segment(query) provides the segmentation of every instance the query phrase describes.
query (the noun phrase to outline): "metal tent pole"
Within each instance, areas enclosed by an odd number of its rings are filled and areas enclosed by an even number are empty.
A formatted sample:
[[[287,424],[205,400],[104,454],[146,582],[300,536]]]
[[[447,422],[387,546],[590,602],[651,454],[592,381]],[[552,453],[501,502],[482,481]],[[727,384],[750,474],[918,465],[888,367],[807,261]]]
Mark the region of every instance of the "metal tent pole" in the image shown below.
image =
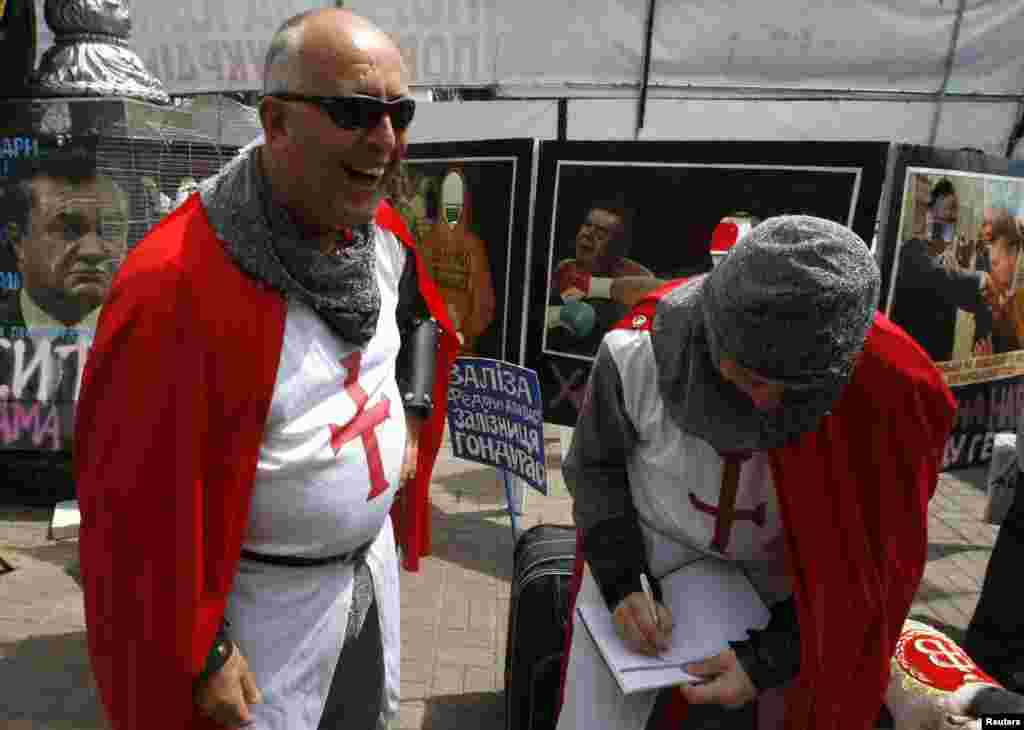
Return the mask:
[[[652,49],[653,27],[656,9],[656,0],[650,0],[646,25],[643,66],[640,94],[638,102],[638,113],[634,139],[638,138],[641,130],[644,126]]]
[[[929,147],[935,145],[942,109],[947,88],[955,62],[955,56],[966,3],[966,0],[959,0],[951,36],[949,49],[946,57],[944,73],[942,84],[937,94],[935,111],[933,115],[928,142]]]

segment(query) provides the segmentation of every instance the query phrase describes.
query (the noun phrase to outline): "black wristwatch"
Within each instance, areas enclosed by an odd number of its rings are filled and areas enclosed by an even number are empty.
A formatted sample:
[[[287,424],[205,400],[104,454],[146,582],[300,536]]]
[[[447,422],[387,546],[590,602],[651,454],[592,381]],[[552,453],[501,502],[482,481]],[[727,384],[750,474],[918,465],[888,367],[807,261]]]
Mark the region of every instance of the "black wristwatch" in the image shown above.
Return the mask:
[[[226,620],[219,628],[207,657],[203,668],[196,680],[196,686],[201,685],[224,666],[230,658],[234,650],[233,642],[227,638],[225,631]]]

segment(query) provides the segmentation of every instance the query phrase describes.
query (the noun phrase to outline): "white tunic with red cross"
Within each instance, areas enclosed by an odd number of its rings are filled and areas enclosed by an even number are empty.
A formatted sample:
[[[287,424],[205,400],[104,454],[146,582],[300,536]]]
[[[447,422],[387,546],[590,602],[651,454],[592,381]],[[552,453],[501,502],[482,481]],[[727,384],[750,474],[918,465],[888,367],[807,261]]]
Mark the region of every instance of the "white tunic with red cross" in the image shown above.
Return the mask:
[[[399,677],[399,605],[397,557],[389,512],[398,490],[406,440],[406,422],[394,371],[400,342],[396,318],[399,282],[407,252],[391,233],[376,228],[376,256],[381,305],[376,334],[361,350],[341,340],[311,308],[293,299],[289,299],[281,357],[261,449],[243,548],[257,553],[321,558],[346,553],[374,539],[367,561],[373,576],[385,656],[385,720],[397,713]],[[263,703],[250,706],[257,730],[316,730],[343,644],[352,592],[354,566],[345,562],[313,567],[276,566],[242,559],[225,614],[231,624],[228,634],[242,650],[263,694]]]
[[[669,415],[658,382],[657,368],[646,320],[636,322],[634,330],[613,330],[604,337],[604,344],[613,361],[620,387],[605,386],[598,392],[592,379],[587,398],[604,398],[600,412],[628,422],[631,426],[624,466],[631,500],[639,521],[651,573],[659,579],[700,556],[738,562],[768,606],[789,596],[793,590],[785,568],[785,542],[768,456],[758,452],[731,467],[708,443],[682,432]],[[557,730],[643,730],[654,705],[656,690],[623,695],[576,614],[562,704]],[[576,482],[574,500],[586,502],[591,510],[602,501],[600,468],[610,463],[601,443],[602,428],[586,421],[585,413],[576,427],[571,456],[598,469],[589,480],[585,467]],[[588,570],[576,601],[605,605],[599,589]],[[778,722],[777,702],[759,705],[761,727],[775,727]],[[724,494],[730,481],[734,499],[730,505]]]
[[[657,380],[657,369],[648,331],[615,330],[604,338],[620,373],[630,374],[622,380],[623,406],[637,432],[637,445],[627,465],[632,498],[639,517],[652,573],[659,578],[700,555],[738,562],[769,605],[791,594],[790,583],[784,574],[783,535],[776,494],[767,455],[758,451],[740,463],[730,477],[726,463],[710,444],[682,432],[668,414]],[[736,480],[734,504],[722,505],[723,486],[730,478]]]

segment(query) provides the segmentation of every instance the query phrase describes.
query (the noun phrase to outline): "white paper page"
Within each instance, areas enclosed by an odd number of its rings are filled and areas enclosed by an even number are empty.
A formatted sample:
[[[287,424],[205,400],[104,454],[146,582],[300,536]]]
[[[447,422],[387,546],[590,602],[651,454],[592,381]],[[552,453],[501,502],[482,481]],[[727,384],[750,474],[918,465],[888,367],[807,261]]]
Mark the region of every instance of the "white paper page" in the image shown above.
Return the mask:
[[[733,563],[712,559],[704,559],[674,572],[661,581],[663,597],[674,618],[674,624],[672,648],[663,656],[673,663],[687,663],[716,655],[728,647],[728,642],[747,639],[749,628],[763,629],[770,619],[770,612],[739,567]]]
[[[664,601],[671,611],[674,619],[671,648],[656,658],[631,652],[615,633],[611,615],[606,606],[583,602],[577,607],[614,674],[638,674],[639,669],[662,670],[679,667],[717,654],[727,648],[729,641],[746,639],[748,628],[764,628],[770,617],[769,611],[739,568],[723,561],[704,559],[684,567],[661,580]],[[638,677],[634,681],[645,681]]]
[[[620,687],[624,694],[685,684],[699,683],[700,678],[690,675],[677,666],[663,669],[643,669],[622,672],[617,675]]]
[[[605,670],[615,681],[624,694],[665,687],[671,687],[678,684],[699,682],[700,678],[686,673],[676,664],[661,662],[651,669],[641,667],[619,671],[610,670],[611,663],[608,659],[607,649],[617,644],[626,648],[614,634],[614,628],[611,624],[611,614],[603,605],[597,606],[590,603],[582,603],[577,606],[577,611],[583,619],[583,630],[589,634],[592,644],[600,652],[609,668]],[[595,625],[603,638],[600,644],[595,638]],[[612,637],[614,644],[607,640],[608,635]]]

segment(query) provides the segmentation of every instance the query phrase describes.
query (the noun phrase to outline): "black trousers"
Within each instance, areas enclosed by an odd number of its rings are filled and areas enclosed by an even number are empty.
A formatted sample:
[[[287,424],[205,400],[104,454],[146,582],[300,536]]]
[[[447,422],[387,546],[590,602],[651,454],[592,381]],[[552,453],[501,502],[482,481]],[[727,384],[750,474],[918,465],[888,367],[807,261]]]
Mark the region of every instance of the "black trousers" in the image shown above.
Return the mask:
[[[981,668],[1009,689],[1020,692],[1024,690],[1024,601],[1021,597],[1020,584],[1024,562],[1024,478],[1020,478],[1013,502],[999,530],[994,548],[988,564],[978,605],[967,630],[963,648]]]
[[[380,714],[383,708],[384,672],[382,641],[376,597],[374,595],[359,634],[344,647],[334,674],[318,730],[376,730]]]

